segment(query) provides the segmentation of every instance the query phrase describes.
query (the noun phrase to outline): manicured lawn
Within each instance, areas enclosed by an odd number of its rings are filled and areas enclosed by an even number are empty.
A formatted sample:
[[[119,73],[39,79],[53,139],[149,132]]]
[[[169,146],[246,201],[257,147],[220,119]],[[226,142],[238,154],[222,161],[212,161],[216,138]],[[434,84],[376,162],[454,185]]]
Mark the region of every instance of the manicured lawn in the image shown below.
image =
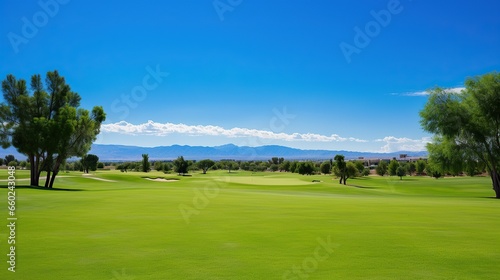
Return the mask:
[[[411,177],[398,178],[374,177],[347,180],[352,186],[342,186],[330,176],[305,176],[284,173],[212,172],[182,177],[174,174],[101,171],[89,177],[76,172],[61,174],[55,185],[59,190],[47,190],[24,187],[29,181],[17,181],[16,273],[7,271],[7,192],[5,180],[0,193],[0,214],[5,224],[0,232],[0,252],[3,256],[0,279],[307,279],[417,279],[498,279],[500,252],[500,201],[494,199],[489,178],[452,178],[438,179]],[[146,181],[145,176],[181,179],[175,182]],[[17,178],[27,178],[26,171],[18,171]],[[7,179],[7,170],[1,170],[0,179]]]

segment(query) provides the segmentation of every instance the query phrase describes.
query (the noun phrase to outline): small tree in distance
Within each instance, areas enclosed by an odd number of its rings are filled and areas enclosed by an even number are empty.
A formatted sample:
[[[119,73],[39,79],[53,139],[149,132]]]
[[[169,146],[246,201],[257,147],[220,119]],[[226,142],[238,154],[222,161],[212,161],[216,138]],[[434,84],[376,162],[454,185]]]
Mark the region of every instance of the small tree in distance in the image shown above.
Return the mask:
[[[297,166],[297,170],[299,174],[304,175],[312,175],[314,172],[314,164],[311,162],[299,162]]]
[[[388,166],[388,171],[390,176],[396,176],[397,174],[397,169],[399,166],[399,162],[398,164],[397,160],[393,159],[394,160],[391,160]]]
[[[207,170],[211,168],[211,167],[215,165],[215,162],[209,159],[206,159],[199,161],[197,164],[200,169],[202,169],[204,175],[205,173],[206,175]]]
[[[99,157],[93,154],[89,154],[85,156],[84,156],[81,161],[83,168],[83,172],[85,173],[89,173],[89,169],[91,171],[96,171],[97,169],[97,164],[99,160]]]
[[[384,160],[380,160],[379,164],[377,165],[376,170],[377,175],[381,176],[385,176],[383,175],[387,174],[387,164]]]
[[[322,163],[320,167],[321,173],[326,174],[330,174],[331,172],[332,165],[331,167],[330,161],[326,161]]]
[[[347,176],[347,170],[346,166],[345,157],[342,155],[336,155],[334,158],[336,165],[336,172],[334,173],[338,173],[338,177],[340,177],[339,183],[342,184],[343,182],[344,186],[346,184]]]
[[[15,156],[13,155],[6,155],[4,161],[7,166],[10,162],[15,161],[16,161]]]
[[[416,164],[414,162],[410,162],[407,166],[407,170],[409,175],[412,176],[412,174],[416,172]]]
[[[147,154],[142,154],[142,159],[141,166],[142,172],[149,172],[151,170],[149,160],[149,155]]]
[[[183,175],[188,173],[188,162],[184,160],[183,156],[179,156],[173,163],[175,167],[175,172],[177,172],[180,176],[181,174]]]
[[[401,178],[399,179],[402,180],[402,177],[405,176],[406,176],[406,172],[404,167],[400,166],[399,166],[396,171],[396,175]]]
[[[163,169],[163,163],[160,161],[155,161],[153,166],[154,168],[154,170],[158,171],[162,171]]]
[[[416,164],[416,171],[417,175],[423,175],[425,173],[426,167],[426,162],[423,160],[418,160]]]

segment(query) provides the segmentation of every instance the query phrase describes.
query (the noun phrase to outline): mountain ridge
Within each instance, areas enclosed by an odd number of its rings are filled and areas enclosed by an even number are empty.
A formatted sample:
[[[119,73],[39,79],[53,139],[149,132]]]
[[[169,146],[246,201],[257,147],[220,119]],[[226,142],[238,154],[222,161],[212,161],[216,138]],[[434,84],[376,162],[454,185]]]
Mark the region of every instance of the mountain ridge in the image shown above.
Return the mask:
[[[406,154],[412,157],[423,157],[427,156],[427,151],[421,151],[416,152],[410,151],[402,151],[387,153],[365,152],[338,150],[324,150],[318,149],[312,150],[300,149],[277,145],[267,145],[254,147],[244,146],[237,146],[233,144],[228,144],[217,146],[201,146],[179,145],[147,147],[124,145],[98,144],[94,144],[89,152],[98,156],[102,160],[140,160],[143,154],[148,154],[151,160],[172,160],[182,155],[185,159],[199,160],[208,158],[214,160],[228,159],[241,160],[257,160],[268,159],[272,157],[282,157],[287,159],[300,160],[309,160],[331,159],[337,154],[342,154],[348,159],[355,159],[360,157],[371,158],[388,158],[399,157],[400,154]]]
[[[244,146],[237,146],[233,144],[228,144],[217,146],[206,146],[174,145],[168,146],[146,147],[127,145],[101,144],[93,144],[89,153],[99,156],[100,161],[133,161],[140,160],[143,154],[148,154],[151,160],[172,160],[180,156],[192,160],[210,159],[215,160],[229,159],[240,160],[265,160],[274,157],[281,157],[291,160],[318,160],[331,159],[337,154],[342,154],[348,159],[356,159],[360,157],[369,158],[388,158],[399,157],[400,154],[406,154],[411,157],[427,157],[427,151],[401,151],[386,153],[368,152],[348,151],[342,150],[300,149],[277,145],[267,145],[254,147]],[[14,155],[18,160],[25,160],[26,156],[22,155],[14,147],[2,150],[0,157],[10,154]]]

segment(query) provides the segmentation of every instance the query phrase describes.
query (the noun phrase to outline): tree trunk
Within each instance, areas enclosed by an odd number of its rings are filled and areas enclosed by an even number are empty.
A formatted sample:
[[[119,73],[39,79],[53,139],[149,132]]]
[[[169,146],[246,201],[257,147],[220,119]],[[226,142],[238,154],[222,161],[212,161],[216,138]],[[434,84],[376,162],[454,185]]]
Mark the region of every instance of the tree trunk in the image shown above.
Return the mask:
[[[496,197],[496,198],[500,198],[500,175],[495,169],[491,171],[491,177],[493,185],[493,190],[495,191]]]
[[[37,186],[39,186],[39,179],[43,170],[39,169],[37,172],[37,181],[38,181],[36,185]]]
[[[48,169],[47,173],[45,185],[45,188],[49,188],[49,185],[51,177],[51,171],[49,170]]]
[[[36,179],[36,186],[39,186],[40,184],[39,180],[40,180],[41,171],[41,167],[40,165],[41,159],[39,154],[36,154],[35,157],[36,167],[35,171],[37,174],[35,181]]]
[[[52,175],[50,181],[49,188],[53,188],[53,185],[56,177],[59,171],[62,160],[58,157],[56,160],[56,161]]]
[[[59,172],[53,172],[53,173],[50,180],[49,188],[53,188],[53,185],[56,177],[58,173]]]
[[[40,183],[39,184],[39,179],[41,175],[42,171],[44,171],[46,163],[45,160],[40,161],[40,157],[39,154],[36,158],[37,166],[37,183],[37,187]]]
[[[38,182],[37,177],[38,174],[37,170],[37,166],[35,162],[35,158],[34,154],[30,154],[29,156],[30,166],[30,185],[33,186],[38,186]]]

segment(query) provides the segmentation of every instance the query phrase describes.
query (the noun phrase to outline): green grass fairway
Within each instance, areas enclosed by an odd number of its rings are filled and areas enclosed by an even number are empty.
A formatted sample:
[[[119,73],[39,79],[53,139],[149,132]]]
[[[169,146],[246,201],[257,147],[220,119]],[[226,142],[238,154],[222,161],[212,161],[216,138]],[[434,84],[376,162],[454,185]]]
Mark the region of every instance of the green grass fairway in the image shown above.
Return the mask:
[[[16,273],[9,272],[7,262],[8,247],[6,170],[1,170],[0,213],[4,224],[0,233],[0,252],[2,256],[0,279],[223,279],[500,279],[500,200],[494,199],[489,178],[452,178],[438,179],[411,177],[398,178],[374,177],[347,180],[353,186],[343,186],[330,176],[306,176],[284,173],[216,172],[198,173],[182,177],[174,174],[103,171],[86,177],[77,172],[60,174],[53,191],[26,187],[28,174],[24,171],[17,171]],[[175,182],[148,181],[144,177],[178,178]]]
[[[302,185],[315,184],[311,181],[302,180],[299,178],[287,178],[283,176],[226,176],[217,180],[236,184],[253,185],[273,186],[280,185],[289,186],[298,185]]]

